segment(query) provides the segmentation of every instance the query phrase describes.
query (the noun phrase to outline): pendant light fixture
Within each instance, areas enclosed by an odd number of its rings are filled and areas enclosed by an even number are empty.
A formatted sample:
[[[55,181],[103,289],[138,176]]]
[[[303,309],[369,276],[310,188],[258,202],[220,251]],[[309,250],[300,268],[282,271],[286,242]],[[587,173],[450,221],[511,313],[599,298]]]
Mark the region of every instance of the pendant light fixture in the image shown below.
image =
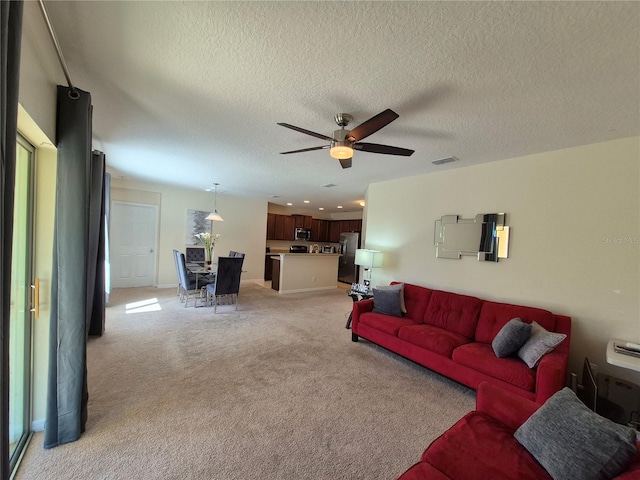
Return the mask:
[[[218,183],[214,183],[214,211],[209,214],[206,218],[207,220],[220,221],[224,221],[223,219],[217,211],[217,188],[219,184]]]

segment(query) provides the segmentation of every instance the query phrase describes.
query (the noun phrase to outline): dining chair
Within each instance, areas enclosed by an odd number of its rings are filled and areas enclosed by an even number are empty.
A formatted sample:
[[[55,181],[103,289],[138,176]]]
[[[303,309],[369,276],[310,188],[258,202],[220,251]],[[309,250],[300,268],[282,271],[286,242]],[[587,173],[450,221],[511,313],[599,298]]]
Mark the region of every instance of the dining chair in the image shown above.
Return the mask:
[[[236,311],[238,306],[238,298],[241,272],[242,272],[243,257],[218,257],[216,273],[214,282],[206,286],[207,298],[207,304],[213,303],[214,307],[214,313],[216,313],[218,304],[220,297],[230,296],[235,305]]]
[[[199,278],[197,276],[191,277],[186,265],[185,255],[180,252],[176,255],[177,261],[177,266],[182,292],[182,300],[185,302],[185,308],[188,304],[190,295],[194,297],[194,306],[197,306],[197,301],[198,297],[203,297],[204,293],[202,290],[205,286],[211,282],[211,280],[203,276]]]

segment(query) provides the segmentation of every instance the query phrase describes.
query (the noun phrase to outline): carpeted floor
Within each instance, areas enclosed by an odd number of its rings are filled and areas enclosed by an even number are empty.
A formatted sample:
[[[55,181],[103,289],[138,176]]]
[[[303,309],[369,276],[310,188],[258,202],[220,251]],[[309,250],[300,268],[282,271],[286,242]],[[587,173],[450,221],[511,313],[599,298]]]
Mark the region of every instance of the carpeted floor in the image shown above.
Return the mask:
[[[114,290],[107,313],[106,334],[88,341],[88,358],[90,399],[88,428],[79,441],[44,451],[42,432],[35,435],[16,476],[16,480],[95,479],[262,479],[294,480],[307,479],[394,479],[416,461],[428,444],[474,406],[475,392],[364,341],[353,343],[344,323],[353,303],[343,290],[282,295],[259,284],[242,285],[238,310],[222,305],[214,316],[212,307],[183,308],[172,289],[139,288]]]

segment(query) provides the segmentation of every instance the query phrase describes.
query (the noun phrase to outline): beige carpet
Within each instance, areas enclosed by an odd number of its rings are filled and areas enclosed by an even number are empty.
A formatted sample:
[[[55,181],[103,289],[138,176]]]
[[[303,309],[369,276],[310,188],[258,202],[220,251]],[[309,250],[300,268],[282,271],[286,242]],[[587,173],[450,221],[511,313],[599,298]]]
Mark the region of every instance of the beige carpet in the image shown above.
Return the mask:
[[[212,308],[183,308],[172,289],[135,288],[114,291],[107,313],[106,334],[89,341],[88,354],[90,402],[88,428],[79,441],[49,450],[42,449],[43,433],[36,434],[18,471],[17,480],[43,479],[283,479],[394,479],[416,461],[428,444],[474,406],[474,392],[365,341],[353,343],[345,324],[352,302],[343,290],[283,295],[261,285],[249,284],[241,287],[239,310],[222,305],[214,316]],[[136,307],[129,304],[144,301],[148,304]]]

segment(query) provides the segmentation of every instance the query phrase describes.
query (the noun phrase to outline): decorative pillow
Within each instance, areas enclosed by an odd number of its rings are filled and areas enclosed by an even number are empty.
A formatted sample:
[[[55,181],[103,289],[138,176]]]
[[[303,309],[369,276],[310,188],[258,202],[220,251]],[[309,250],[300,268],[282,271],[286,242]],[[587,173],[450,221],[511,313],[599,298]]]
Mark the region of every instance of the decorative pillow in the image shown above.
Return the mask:
[[[534,321],[531,325],[531,333],[530,337],[518,351],[517,354],[530,368],[534,368],[542,357],[553,350],[557,346],[566,338],[565,334],[550,332],[545,329]]]
[[[400,304],[401,290],[397,288],[393,289],[375,287],[373,289],[374,303],[373,312],[383,314],[390,315],[398,317],[402,316],[401,308]]]
[[[492,341],[492,347],[496,356],[501,358],[509,356],[519,350],[530,337],[532,328],[531,324],[524,322],[519,318],[513,318],[504,325]]]
[[[601,480],[610,479],[621,473],[637,453],[635,429],[615,423],[599,415],[588,408],[578,399],[571,389],[566,387],[554,395],[539,409],[515,432],[514,436],[545,469],[554,480]]]
[[[390,290],[394,291],[396,290],[400,290],[400,308],[402,313],[407,313],[404,296],[404,283],[397,283],[397,284],[386,286],[377,286],[376,288],[380,290]]]

